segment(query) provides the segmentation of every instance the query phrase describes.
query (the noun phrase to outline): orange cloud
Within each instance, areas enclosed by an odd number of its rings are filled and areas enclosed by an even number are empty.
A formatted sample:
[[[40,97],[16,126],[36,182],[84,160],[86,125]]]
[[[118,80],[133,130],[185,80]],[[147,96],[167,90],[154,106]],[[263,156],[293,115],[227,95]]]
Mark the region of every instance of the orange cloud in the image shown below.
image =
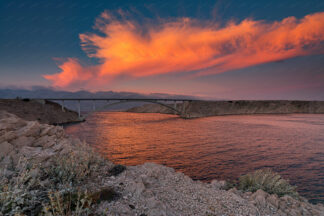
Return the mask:
[[[188,18],[181,18],[171,21],[162,21],[158,25],[146,24],[140,24],[126,19],[120,20],[105,11],[97,20],[94,28],[101,33],[92,33],[80,34],[81,46],[89,57],[100,59],[100,64],[93,66],[82,66],[77,59],[69,59],[60,66],[61,72],[51,75],[44,75],[44,77],[52,82],[54,86],[69,87],[74,85],[90,86],[99,83],[103,84],[120,76],[140,77],[171,73],[183,73],[190,72],[198,76],[221,73],[227,71],[290,58],[300,56],[323,53],[324,27],[324,12],[308,15],[301,19],[290,17],[286,18],[279,22],[269,23],[247,19],[239,23],[228,23],[224,28],[212,22],[202,22]]]
[[[76,85],[75,86],[87,85],[92,82],[95,81],[98,76],[98,67],[96,66],[88,67],[84,67],[80,64],[78,60],[74,58],[68,58],[67,60],[58,66],[62,71],[60,73],[52,75],[43,75],[43,77],[50,81],[54,84],[54,86],[64,87]]]

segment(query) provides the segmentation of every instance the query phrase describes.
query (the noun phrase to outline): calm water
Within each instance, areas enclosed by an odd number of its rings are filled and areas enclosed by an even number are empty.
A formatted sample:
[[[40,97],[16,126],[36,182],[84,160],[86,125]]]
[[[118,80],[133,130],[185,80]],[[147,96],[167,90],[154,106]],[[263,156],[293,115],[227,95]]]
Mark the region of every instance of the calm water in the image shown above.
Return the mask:
[[[324,202],[324,115],[307,114],[281,115],[222,116],[185,120],[172,115],[105,112],[97,112],[88,117],[86,122],[66,127],[66,132],[85,140],[114,162],[127,165],[135,165],[147,162],[155,162],[172,167],[196,179],[207,181],[214,179],[235,179],[241,175],[260,168],[269,167],[280,173],[299,188],[299,192],[313,202]]]

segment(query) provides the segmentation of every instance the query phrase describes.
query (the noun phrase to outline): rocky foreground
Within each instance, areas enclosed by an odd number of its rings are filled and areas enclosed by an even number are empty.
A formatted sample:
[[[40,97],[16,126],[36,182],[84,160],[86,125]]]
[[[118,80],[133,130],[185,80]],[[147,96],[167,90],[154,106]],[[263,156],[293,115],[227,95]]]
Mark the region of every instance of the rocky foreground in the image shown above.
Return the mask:
[[[77,112],[70,110],[66,108],[63,111],[61,105],[58,104],[51,101],[43,100],[16,99],[0,99],[0,110],[4,110],[11,113],[16,115],[21,118],[30,121],[38,121],[42,123],[51,124],[55,125],[82,121],[82,119],[79,119]]]
[[[257,114],[286,114],[299,113],[322,114],[324,113],[324,101],[298,101],[276,100],[261,101],[243,100],[236,101],[196,101],[180,103],[176,103],[176,109],[181,111],[181,116],[185,118],[192,118],[212,116],[225,115],[234,115]],[[128,112],[147,113],[152,113],[175,114],[173,110],[169,109],[166,107],[156,104],[145,104],[145,105],[129,109]]]
[[[287,195],[281,197],[259,190],[254,193],[240,191],[236,189],[224,190],[225,185],[223,181],[214,180],[209,184],[195,181],[171,168],[151,163],[147,163],[142,165],[125,167],[120,165],[115,165],[109,161],[102,158],[79,140],[71,138],[64,134],[64,130],[60,127],[41,124],[36,121],[26,121],[12,114],[0,110],[0,209],[3,215],[139,215],[143,216],[178,215],[312,215],[324,215],[324,207],[320,205],[312,205],[302,198],[293,198]]]

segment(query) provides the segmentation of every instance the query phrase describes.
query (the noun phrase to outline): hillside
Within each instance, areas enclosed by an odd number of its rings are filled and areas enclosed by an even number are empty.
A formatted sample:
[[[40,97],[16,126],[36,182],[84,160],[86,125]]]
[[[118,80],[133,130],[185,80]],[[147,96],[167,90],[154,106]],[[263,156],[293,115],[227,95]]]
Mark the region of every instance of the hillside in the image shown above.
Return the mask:
[[[23,100],[19,99],[0,99],[0,109],[11,113],[16,115],[21,118],[30,121],[37,121],[41,123],[52,124],[56,125],[57,124],[61,124],[75,122],[79,122],[80,120],[77,113],[66,108],[63,112],[61,105],[50,101],[42,100],[31,100],[27,99]]]
[[[280,114],[303,113],[310,113],[317,114],[324,113],[324,101],[293,101],[283,100],[263,101],[241,100],[236,101],[198,101],[179,103],[175,107],[182,113],[182,117],[189,118],[212,116],[223,115],[233,115],[256,114]],[[149,113],[155,113],[174,114],[174,111],[162,106],[155,104],[147,104],[145,105],[127,110],[128,112]]]

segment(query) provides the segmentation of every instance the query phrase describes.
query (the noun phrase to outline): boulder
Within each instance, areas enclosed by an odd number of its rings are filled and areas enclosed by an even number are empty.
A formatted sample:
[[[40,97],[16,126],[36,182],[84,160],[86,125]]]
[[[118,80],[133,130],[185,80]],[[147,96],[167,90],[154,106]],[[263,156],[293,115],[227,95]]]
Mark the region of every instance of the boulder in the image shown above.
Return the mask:
[[[164,216],[168,215],[166,213],[166,208],[165,204],[153,197],[152,197],[147,200],[147,206],[149,210],[148,213],[148,215]]]
[[[5,142],[3,141],[12,142],[10,141],[17,138],[17,137],[16,133],[13,131],[4,131],[4,133],[5,134],[1,135],[0,140],[0,142]]]
[[[226,183],[227,185],[226,181],[222,180],[218,181],[220,180],[212,180],[210,184],[212,188],[217,189],[225,189],[226,187]]]
[[[274,208],[278,209],[279,207],[279,200],[277,195],[273,194],[267,197],[267,202],[271,204]]]
[[[17,136],[39,136],[40,134],[40,126],[38,122],[36,121],[31,121],[27,123],[27,125],[21,128],[16,131]]]
[[[111,169],[109,170],[109,174],[113,176],[117,176],[118,175],[127,169],[126,168],[126,167],[122,165],[116,165]]]
[[[26,146],[33,146],[34,140],[35,142],[35,137],[31,136],[27,137],[28,136],[18,136],[17,138],[11,141],[11,143],[15,146],[19,148],[19,147]]]
[[[0,155],[0,159],[4,157],[10,153],[10,152],[14,150],[14,146],[11,144],[5,141],[6,142],[2,142],[0,145],[0,150],[1,148]]]
[[[0,130],[11,130],[23,127],[24,126],[27,124],[25,121],[18,118],[14,115],[3,111],[0,111]]]
[[[266,197],[267,199],[268,194],[261,189],[257,190],[254,194],[252,194],[251,198],[253,199],[255,204],[256,204],[257,207],[264,208],[267,206]]]
[[[92,192],[90,196],[93,200],[94,202],[99,203],[103,201],[107,201],[110,202],[119,198],[121,196],[111,187],[104,187],[95,192]]]
[[[45,135],[38,137],[32,144],[33,147],[43,147],[47,148],[51,147],[56,144],[55,140],[56,141],[55,137],[46,135]]]

